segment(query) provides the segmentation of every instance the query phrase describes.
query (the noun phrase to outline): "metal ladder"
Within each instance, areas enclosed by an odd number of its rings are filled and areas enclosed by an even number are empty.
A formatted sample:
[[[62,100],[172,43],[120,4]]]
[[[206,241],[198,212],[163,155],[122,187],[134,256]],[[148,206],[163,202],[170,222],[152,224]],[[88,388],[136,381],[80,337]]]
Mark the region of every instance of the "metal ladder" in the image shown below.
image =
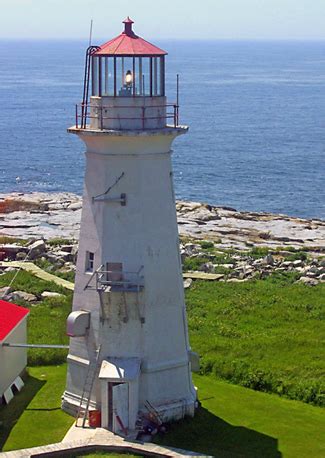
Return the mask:
[[[90,405],[92,391],[95,380],[99,367],[101,346],[99,346],[96,351],[96,356],[94,360],[89,362],[89,364],[83,388],[83,391],[80,400],[75,423],[76,427],[79,427],[78,421],[81,417],[82,423],[81,427],[83,428],[85,427]],[[85,404],[85,407],[82,406]]]

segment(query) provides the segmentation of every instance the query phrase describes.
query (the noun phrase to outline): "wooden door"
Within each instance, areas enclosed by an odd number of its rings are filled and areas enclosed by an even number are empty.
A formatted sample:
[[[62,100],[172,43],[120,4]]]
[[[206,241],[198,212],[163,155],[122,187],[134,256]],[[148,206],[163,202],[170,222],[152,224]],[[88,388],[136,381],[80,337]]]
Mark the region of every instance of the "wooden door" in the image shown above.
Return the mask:
[[[113,431],[116,433],[120,433],[125,434],[128,428],[129,424],[129,394],[128,383],[122,383],[113,386],[112,389],[113,418]]]

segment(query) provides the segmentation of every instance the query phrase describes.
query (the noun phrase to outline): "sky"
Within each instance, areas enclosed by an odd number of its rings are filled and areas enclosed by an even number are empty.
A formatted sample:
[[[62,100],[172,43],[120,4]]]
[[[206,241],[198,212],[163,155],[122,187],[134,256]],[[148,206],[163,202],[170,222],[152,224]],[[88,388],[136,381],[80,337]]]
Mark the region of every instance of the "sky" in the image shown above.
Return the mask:
[[[276,39],[312,40],[325,39],[325,0],[163,0],[27,0],[0,0],[1,13],[0,18],[0,38],[39,38],[43,39],[50,38],[86,38],[89,34],[90,19],[94,20],[93,38],[110,38],[120,33],[122,29],[121,21],[128,15],[136,22],[134,28],[144,38],[172,39],[259,39],[263,40]]]

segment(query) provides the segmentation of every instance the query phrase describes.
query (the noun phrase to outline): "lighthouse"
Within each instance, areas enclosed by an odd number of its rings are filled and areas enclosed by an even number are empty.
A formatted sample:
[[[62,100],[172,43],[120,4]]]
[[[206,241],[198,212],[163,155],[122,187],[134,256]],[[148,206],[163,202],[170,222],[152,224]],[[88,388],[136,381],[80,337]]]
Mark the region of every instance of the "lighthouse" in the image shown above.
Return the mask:
[[[193,416],[196,402],[196,393],[192,382],[191,371],[197,363],[194,353],[190,351],[184,294],[171,160],[171,146],[176,137],[187,133],[188,127],[179,125],[179,103],[169,104],[165,92],[165,64],[166,52],[136,35],[133,29],[133,20],[126,18],[122,34],[102,45],[89,47],[86,54],[83,99],[81,106],[76,108],[76,125],[67,130],[76,135],[85,143],[86,167],[78,257],[72,311],[67,320],[67,330],[70,340],[66,389],[63,395],[63,409],[78,416],[83,427],[96,418],[95,423],[116,433],[124,435],[135,429],[140,420],[150,413],[164,422],[180,419],[187,415]]]

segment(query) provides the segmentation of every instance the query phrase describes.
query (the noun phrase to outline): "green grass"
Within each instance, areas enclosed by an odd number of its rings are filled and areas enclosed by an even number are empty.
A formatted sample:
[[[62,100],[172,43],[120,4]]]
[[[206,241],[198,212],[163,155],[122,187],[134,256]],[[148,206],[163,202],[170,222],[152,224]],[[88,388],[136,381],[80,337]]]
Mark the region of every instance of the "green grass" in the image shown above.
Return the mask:
[[[28,343],[39,344],[67,344],[68,340],[66,333],[66,319],[71,310],[72,296],[72,292],[53,283],[38,279],[29,272],[20,271],[15,280],[12,286],[12,290],[20,290],[32,293],[39,297],[43,291],[49,291],[58,292],[64,295],[62,298],[48,298],[34,304],[30,304],[18,300],[19,304],[29,308],[30,312],[28,319]],[[28,365],[39,365],[56,364],[63,363],[66,359],[67,351],[62,349],[28,349]],[[15,273],[14,271],[0,276],[0,287],[4,286],[8,286]]]
[[[1,235],[0,238],[0,245],[11,244],[15,244],[23,246],[27,244],[28,242],[28,240],[26,240],[14,237]]]
[[[324,324],[325,316],[325,283],[312,288],[301,284],[292,283],[294,276],[273,275],[267,279],[238,284],[196,281],[186,293],[190,336],[192,348],[201,355],[201,363],[202,373],[214,375],[238,384],[261,391],[272,392],[319,405],[325,405],[325,366]]]
[[[17,395],[14,398],[8,406],[0,408],[0,420],[2,424],[0,431],[0,450],[3,446],[3,451],[7,451],[22,448],[26,448],[61,441],[62,439],[73,422],[73,418],[65,413],[61,410],[61,397],[65,387],[65,383],[66,365],[61,366],[39,367],[29,368],[30,375],[23,390]]]
[[[61,238],[57,237],[59,238],[53,238],[47,241],[47,243],[49,246],[56,247],[62,245],[70,245],[74,243],[74,241],[73,239],[69,239]]]
[[[35,264],[42,269],[52,274],[71,282],[74,283],[75,279],[75,272],[73,271],[63,272],[57,269],[55,265],[46,259],[45,258],[43,259],[41,258],[34,261]]]
[[[223,458],[321,458],[325,456],[325,417],[323,409],[299,402],[282,399],[277,396],[258,392],[207,377],[195,376],[194,381],[198,388],[199,395],[202,405],[193,419],[187,419],[181,423],[172,425],[169,432],[155,441],[161,444],[183,448]]]
[[[216,380],[211,377],[195,375],[194,382],[197,387],[202,406],[197,412],[195,417],[170,426],[169,433],[156,439],[159,444],[192,450],[222,458],[308,458],[322,458],[325,452],[325,437],[323,433],[325,426],[325,417],[323,409],[295,401],[290,401],[276,396],[258,392]],[[0,421],[2,425],[0,432],[0,447],[5,451],[42,445],[61,441],[73,422],[73,418],[60,410],[61,397],[65,386],[66,365],[57,366],[30,368],[30,376],[22,392],[17,395],[8,406],[0,408]],[[103,456],[121,456],[103,451],[87,455],[88,457]]]

